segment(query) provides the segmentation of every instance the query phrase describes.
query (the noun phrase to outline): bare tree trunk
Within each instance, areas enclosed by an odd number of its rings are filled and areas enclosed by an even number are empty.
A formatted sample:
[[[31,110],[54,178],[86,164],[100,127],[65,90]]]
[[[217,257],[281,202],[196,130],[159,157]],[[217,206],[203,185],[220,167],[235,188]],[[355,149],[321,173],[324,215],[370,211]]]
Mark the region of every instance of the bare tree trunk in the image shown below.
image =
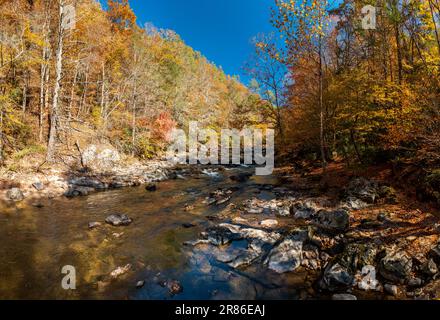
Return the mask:
[[[47,162],[54,162],[55,155],[56,141],[57,135],[58,113],[59,99],[61,86],[63,55],[63,42],[64,32],[62,23],[64,15],[64,0],[59,0],[59,16],[58,45],[56,59],[56,77],[53,97],[52,106],[50,114],[50,128],[48,145],[47,156]]]
[[[320,117],[320,144],[322,163],[323,170],[325,173],[327,166],[326,156],[325,152],[324,129],[324,114],[323,91],[323,75],[322,42],[322,37],[320,34],[319,39],[319,95]]]
[[[40,90],[39,113],[39,143],[43,142],[44,114],[47,106],[45,96],[46,92],[45,91],[48,85],[49,75],[49,67],[48,63],[49,57],[49,50],[47,46],[49,42],[49,31],[48,27],[49,21],[49,4],[46,0],[45,7],[45,14],[44,23],[42,31],[43,35],[43,40],[44,42],[42,52],[42,62],[40,68]]]
[[[23,93],[22,98],[22,108],[23,118],[24,116],[26,111],[27,103],[27,96],[28,86],[29,78],[29,74],[27,71],[24,77]]]
[[[136,89],[137,91],[136,79],[134,79],[133,92],[132,114],[132,154],[134,157],[135,153],[135,149],[136,135]]]
[[[85,82],[83,91],[81,99],[79,108],[78,109],[77,117],[78,119],[81,113],[82,113],[84,108],[86,104],[86,100],[88,88],[89,67],[89,65],[88,64],[87,67],[85,77]]]
[[[434,5],[432,0],[429,0],[429,3],[432,20],[434,27],[435,34],[436,38],[437,45],[439,56],[440,54],[440,37],[438,32],[437,27],[436,15],[434,11]]]
[[[104,116],[105,94],[105,64],[103,61],[102,68],[102,77],[101,94],[101,99],[100,103],[101,111],[101,117],[104,118],[105,114]]]
[[[77,82],[78,73],[79,65],[79,60],[78,60],[75,67],[74,75],[72,83],[69,101],[68,114],[68,119],[70,122],[72,115],[72,111],[74,98],[75,94],[75,90]]]

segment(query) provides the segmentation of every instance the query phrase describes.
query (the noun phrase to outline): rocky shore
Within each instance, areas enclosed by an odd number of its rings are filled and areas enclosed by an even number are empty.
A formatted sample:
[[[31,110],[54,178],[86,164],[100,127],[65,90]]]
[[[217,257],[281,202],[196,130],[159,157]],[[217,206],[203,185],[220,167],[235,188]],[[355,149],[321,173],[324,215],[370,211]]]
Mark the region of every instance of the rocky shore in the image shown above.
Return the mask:
[[[362,178],[354,178],[336,197],[317,190],[313,181],[297,180],[295,184],[285,184],[281,187],[272,185],[254,185],[256,195],[240,203],[229,202],[236,189],[232,188],[219,189],[204,201],[207,205],[216,206],[229,203],[217,216],[211,218],[213,224],[200,234],[199,239],[185,243],[191,250],[207,255],[237,271],[243,271],[249,268],[264,269],[280,274],[308,271],[312,276],[311,288],[303,295],[303,299],[314,299],[326,296],[335,300],[350,300],[370,297],[396,299],[440,299],[440,225],[438,217],[401,203],[397,192],[390,186]],[[269,193],[275,196],[270,201],[258,196],[262,193]]]
[[[69,197],[86,196],[90,193],[157,182],[176,177],[171,163],[164,161],[148,161],[144,162],[134,161],[128,162],[114,149],[107,145],[89,145],[81,154],[81,166],[78,161],[62,164],[47,165],[42,168],[33,168],[29,170],[8,171],[0,174],[0,201],[17,202],[25,200],[47,199],[63,196]]]

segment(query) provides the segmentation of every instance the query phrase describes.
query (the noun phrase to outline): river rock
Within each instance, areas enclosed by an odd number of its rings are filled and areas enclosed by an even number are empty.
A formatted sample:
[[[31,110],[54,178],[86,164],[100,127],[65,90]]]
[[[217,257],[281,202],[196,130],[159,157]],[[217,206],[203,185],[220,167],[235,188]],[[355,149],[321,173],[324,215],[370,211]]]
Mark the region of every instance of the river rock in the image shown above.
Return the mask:
[[[153,183],[149,183],[151,184],[147,184],[145,188],[147,191],[152,192],[157,191],[157,185]]]
[[[361,200],[369,204],[374,204],[379,196],[378,188],[378,184],[376,182],[368,180],[364,178],[356,178],[350,182],[346,189],[346,193],[348,197],[356,198]]]
[[[144,288],[145,282],[144,280],[140,280],[142,281],[138,281],[136,284],[136,288],[139,289],[141,289],[143,286]]]
[[[125,214],[115,214],[108,216],[105,221],[108,224],[115,226],[127,226],[131,224],[133,220],[130,218]]]
[[[418,288],[422,287],[423,283],[422,279],[418,278],[411,278],[413,279],[409,279],[407,283],[408,287],[413,288]]]
[[[7,199],[8,199],[15,202],[19,202],[25,199],[23,192],[18,188],[13,188],[9,190],[8,190],[6,194]]]
[[[398,287],[395,285],[389,284],[385,284],[384,287],[385,292],[393,296],[397,296],[398,294]]]
[[[363,271],[364,267],[373,265],[377,255],[377,250],[375,246],[362,244],[350,244],[345,247],[344,251],[328,264],[323,274],[319,283],[321,288],[330,291],[337,291],[351,286],[355,284],[355,275],[358,273]]]
[[[437,265],[434,261],[433,259],[429,259],[422,265],[421,269],[423,273],[429,277],[433,277],[439,273],[439,271]]]
[[[323,275],[319,283],[319,285],[322,289],[332,291],[337,291],[341,289],[345,289],[352,286],[354,283],[354,277],[352,273],[347,268],[343,266],[338,263],[329,264],[325,270]]]
[[[271,251],[268,257],[264,263],[267,264],[268,268],[278,273],[292,272],[301,266],[302,256],[302,251],[303,241],[296,241],[292,239],[286,239]]]
[[[81,187],[85,187],[97,190],[103,190],[107,189],[107,185],[101,181],[97,179],[89,177],[80,177],[78,178],[74,178],[69,180],[69,184],[73,186]]]
[[[322,210],[316,215],[315,221],[319,227],[329,231],[336,232],[344,232],[348,230],[350,222],[349,219],[349,211],[342,209],[331,211]]]
[[[93,188],[77,186],[70,186],[68,190],[64,195],[69,198],[84,196],[86,196],[95,190]]]
[[[97,228],[101,226],[101,223],[99,222],[91,222],[88,224],[88,228],[90,229],[94,229]]]
[[[252,174],[250,173],[238,173],[238,174],[230,176],[230,179],[233,181],[241,183],[248,181],[252,176]]]
[[[260,222],[260,225],[264,228],[271,229],[276,227],[280,223],[276,220],[272,219],[268,219]]]
[[[366,208],[370,205],[360,199],[353,197],[348,197],[345,201],[345,207],[346,207],[351,210],[361,210]]]
[[[42,191],[44,188],[44,184],[40,182],[36,182],[31,185],[38,191]]]
[[[313,217],[317,212],[318,208],[315,203],[314,203],[310,201],[305,201],[303,202],[298,202],[293,205],[291,209],[292,213],[296,219],[309,219]]]
[[[411,273],[413,264],[410,256],[404,251],[400,251],[388,250],[385,256],[381,259],[379,271],[382,276],[386,279],[394,283],[404,283],[409,277]]]
[[[332,296],[332,300],[337,301],[354,301],[358,300],[357,297],[351,294],[336,294]]]
[[[115,279],[127,273],[131,268],[131,264],[128,264],[123,267],[119,267],[110,273],[110,276],[114,279]]]
[[[169,280],[171,281],[167,281],[166,285],[171,295],[175,295],[179,294],[183,292],[183,287],[180,283],[179,281],[175,280]]]
[[[211,227],[206,230],[207,231],[202,233],[202,237],[210,243],[216,246],[222,246],[230,243],[236,240],[240,240],[241,238],[240,234],[237,232],[241,229],[239,227],[235,228],[227,227],[226,225],[220,226],[221,225],[217,226]]]
[[[437,265],[440,265],[440,241],[430,250],[429,255]]]

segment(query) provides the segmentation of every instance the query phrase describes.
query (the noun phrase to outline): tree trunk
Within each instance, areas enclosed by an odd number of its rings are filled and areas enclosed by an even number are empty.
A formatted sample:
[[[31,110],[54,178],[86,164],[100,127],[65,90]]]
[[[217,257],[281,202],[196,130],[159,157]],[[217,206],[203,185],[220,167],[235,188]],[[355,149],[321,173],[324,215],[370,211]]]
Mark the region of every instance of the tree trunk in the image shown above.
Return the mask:
[[[47,162],[54,162],[55,158],[58,118],[59,97],[60,95],[63,61],[63,42],[64,32],[62,23],[64,15],[64,1],[60,0],[59,5],[59,16],[58,45],[56,59],[56,77],[53,98],[51,110],[50,115],[50,126],[48,146],[47,155]]]
[[[319,95],[320,117],[320,143],[322,163],[323,170],[325,173],[327,166],[327,164],[325,152],[324,129],[324,114],[323,91],[323,75],[322,42],[322,37],[320,34],[319,39]]]

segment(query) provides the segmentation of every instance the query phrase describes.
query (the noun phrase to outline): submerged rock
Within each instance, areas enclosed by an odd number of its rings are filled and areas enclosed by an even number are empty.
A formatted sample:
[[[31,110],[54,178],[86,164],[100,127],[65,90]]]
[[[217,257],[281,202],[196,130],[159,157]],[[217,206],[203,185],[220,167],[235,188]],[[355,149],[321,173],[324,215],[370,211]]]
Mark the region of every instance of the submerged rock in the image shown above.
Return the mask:
[[[115,279],[119,277],[126,274],[131,268],[131,264],[128,264],[123,267],[119,267],[110,273],[110,276],[114,279]]]
[[[125,214],[114,214],[109,216],[108,216],[105,221],[108,224],[115,226],[127,226],[129,225],[134,221]]]
[[[183,292],[183,287],[180,283],[179,281],[175,280],[171,280],[166,282],[166,287],[168,288],[169,292],[171,295],[175,295],[179,294]]]
[[[152,192],[156,191],[157,189],[157,185],[153,183],[149,183],[151,184],[147,184],[145,188],[147,191]]]

